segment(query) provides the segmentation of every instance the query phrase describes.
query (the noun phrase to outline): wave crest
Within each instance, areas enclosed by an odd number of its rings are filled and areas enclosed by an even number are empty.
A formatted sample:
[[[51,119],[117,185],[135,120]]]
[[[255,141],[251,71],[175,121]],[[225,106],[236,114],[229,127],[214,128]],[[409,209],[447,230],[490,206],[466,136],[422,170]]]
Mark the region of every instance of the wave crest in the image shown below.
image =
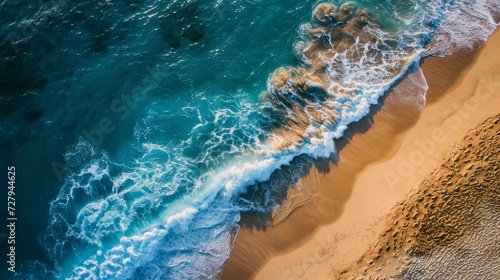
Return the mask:
[[[303,41],[297,42],[294,47],[296,54],[302,61],[302,67],[283,67],[276,70],[269,78],[267,91],[263,97],[280,116],[272,118],[281,120],[281,126],[275,130],[269,140],[269,145],[278,150],[294,149],[306,141],[324,138],[324,132],[333,130],[345,113],[355,111],[360,107],[376,103],[377,96],[381,96],[387,88],[407,67],[409,63],[417,59],[419,52],[417,47],[400,42],[398,35],[382,29],[375,18],[367,9],[361,9],[351,1],[338,7],[331,3],[321,3],[312,12],[312,23],[302,25],[301,30]]]

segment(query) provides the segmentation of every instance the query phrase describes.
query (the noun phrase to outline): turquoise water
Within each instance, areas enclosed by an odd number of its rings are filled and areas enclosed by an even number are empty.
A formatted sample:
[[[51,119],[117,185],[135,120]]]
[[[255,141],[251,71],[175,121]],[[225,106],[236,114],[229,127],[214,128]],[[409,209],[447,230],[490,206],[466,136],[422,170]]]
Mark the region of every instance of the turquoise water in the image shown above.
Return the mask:
[[[334,155],[332,141],[340,137],[349,124],[362,118],[387,90],[424,56],[444,53],[454,47],[434,41],[452,13],[460,14],[454,7],[492,6],[486,1],[356,1],[353,10],[367,9],[371,22],[366,28],[377,40],[354,43],[354,49],[367,51],[354,60],[352,53],[320,59],[327,69],[320,85],[312,83],[305,94],[292,82],[276,88],[271,75],[278,67],[311,65],[312,58],[303,59],[298,42],[310,43],[315,40],[304,33],[317,1],[129,1],[122,2],[102,1],[65,1],[25,4],[2,3],[0,26],[3,36],[2,49],[0,111],[2,156],[1,166],[15,165],[17,171],[18,229],[17,274],[6,276],[27,279],[49,274],[49,278],[92,279],[203,279],[216,278],[229,254],[242,212],[266,214],[281,202],[287,185],[302,174],[305,162]],[[323,122],[316,122],[311,117],[297,126],[304,130],[299,139],[285,145],[273,136],[293,139],[298,118],[310,109],[324,117]],[[497,24],[477,13],[494,28]],[[485,39],[493,31],[484,28]]]

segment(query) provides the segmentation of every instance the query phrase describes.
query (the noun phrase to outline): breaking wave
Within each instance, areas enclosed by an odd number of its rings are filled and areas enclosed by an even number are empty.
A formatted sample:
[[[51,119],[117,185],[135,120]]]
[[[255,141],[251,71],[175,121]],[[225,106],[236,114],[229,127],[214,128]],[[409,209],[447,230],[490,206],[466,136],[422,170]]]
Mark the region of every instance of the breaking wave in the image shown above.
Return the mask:
[[[240,212],[251,211],[267,214],[281,202],[273,195],[272,184],[259,186],[265,189],[257,195],[253,193],[256,185],[270,181],[277,171],[291,165],[298,157],[325,158],[336,152],[332,141],[341,137],[350,124],[363,118],[385,93],[403,79],[409,69],[418,67],[419,60],[430,55],[447,55],[479,48],[498,25],[500,8],[496,1],[410,1],[405,13],[401,12],[391,19],[382,11],[355,2],[318,4],[313,10],[311,22],[303,24],[299,30],[300,41],[294,43],[293,50],[301,62],[300,66],[279,68],[270,75],[266,91],[261,94],[259,103],[248,102],[249,95],[241,92],[229,97],[211,98],[200,92],[195,103],[167,111],[161,102],[150,105],[146,118],[136,124],[134,142],[120,148],[132,151],[134,161],[125,165],[81,138],[66,155],[66,163],[77,159],[85,165],[67,176],[56,199],[51,202],[49,226],[41,239],[56,267],[54,274],[57,278],[80,279],[211,279],[219,277],[239,228]],[[163,135],[175,133],[167,139]],[[179,124],[174,130],[172,122]],[[196,123],[188,127],[183,123]]]

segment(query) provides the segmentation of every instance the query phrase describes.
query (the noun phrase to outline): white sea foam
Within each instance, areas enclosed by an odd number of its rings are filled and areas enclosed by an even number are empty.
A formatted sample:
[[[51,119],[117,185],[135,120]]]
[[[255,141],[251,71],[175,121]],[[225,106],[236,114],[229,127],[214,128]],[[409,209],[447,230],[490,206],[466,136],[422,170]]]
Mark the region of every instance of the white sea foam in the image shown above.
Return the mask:
[[[273,173],[291,163],[294,158],[304,155],[314,158],[329,157],[334,151],[333,141],[341,137],[349,125],[367,115],[374,104],[425,54],[447,54],[471,48],[464,38],[474,32],[473,42],[484,42],[498,24],[486,11],[492,7],[498,12],[498,4],[485,1],[464,1],[451,6],[425,53],[421,52],[424,45],[416,40],[400,49],[378,50],[383,55],[381,64],[374,53],[365,52],[362,60],[353,62],[343,52],[336,55],[328,62],[342,64],[343,72],[330,67],[328,74],[329,97],[323,104],[335,109],[339,114],[334,125],[309,125],[305,139],[300,145],[278,150],[270,148],[260,137],[266,132],[250,121],[250,114],[260,114],[255,107],[242,101],[213,105],[212,100],[204,99],[207,107],[214,106],[208,118],[198,108],[188,105],[176,113],[150,109],[150,115],[135,129],[140,155],[132,168],[113,162],[106,153],[92,148],[83,141],[76,148],[91,152],[84,168],[68,177],[56,200],[51,204],[51,222],[45,238],[51,256],[60,267],[68,267],[65,258],[73,266],[68,270],[60,269],[60,276],[72,279],[212,279],[220,276],[221,266],[228,257],[240,218],[240,211],[256,210],[263,211],[257,203],[237,204],[236,200],[254,184],[269,180]],[[188,131],[189,137],[174,143],[162,143],[153,130],[166,132],[161,123],[168,114],[184,114],[188,119],[199,121]],[[395,35],[371,28],[380,42],[393,40]],[[434,9],[424,15],[437,17],[445,11]],[[393,75],[395,69],[402,60],[407,60],[399,73]],[[401,40],[408,39],[407,34],[396,34]],[[420,31],[425,35],[434,30],[428,29]],[[199,140],[207,134],[212,136],[203,140]],[[462,23],[460,30],[453,26]],[[361,48],[374,49],[375,45]],[[67,154],[77,154],[77,149]],[[189,155],[190,148],[196,152]],[[426,102],[419,99],[419,104]]]
[[[478,48],[484,44],[488,38],[499,25],[500,17],[500,2],[495,0],[465,0],[463,1],[457,1],[455,5],[451,6],[439,29],[433,37],[428,47],[427,52],[432,55],[442,56],[447,55],[452,55],[458,53],[472,51]]]

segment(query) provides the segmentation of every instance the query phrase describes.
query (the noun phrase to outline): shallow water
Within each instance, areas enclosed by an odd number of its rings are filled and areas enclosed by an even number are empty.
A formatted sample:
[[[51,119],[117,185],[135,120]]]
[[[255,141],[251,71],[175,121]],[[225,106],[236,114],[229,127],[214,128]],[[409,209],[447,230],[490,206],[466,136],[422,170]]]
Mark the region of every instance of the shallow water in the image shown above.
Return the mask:
[[[347,126],[365,116],[382,95],[404,76],[407,69],[427,55],[451,54],[458,45],[470,46],[465,39],[451,46],[439,39],[448,19],[462,12],[455,7],[469,8],[484,5],[472,17],[482,28],[473,47],[485,40],[497,25],[486,11],[498,4],[476,1],[351,1],[352,14],[365,8],[369,19],[363,27],[365,39],[351,32],[352,43],[325,47],[324,38],[307,35],[316,1],[129,1],[125,2],[95,1],[64,1],[25,5],[3,2],[1,6],[2,58],[0,107],[2,166],[15,165],[17,170],[18,217],[21,221],[18,228],[18,279],[50,273],[54,278],[189,279],[216,277],[229,254],[241,212],[269,213],[283,200],[284,184],[279,172],[288,172],[290,182],[301,174],[303,162],[334,154],[332,140],[340,137]],[[308,45],[322,43],[309,58],[302,55]],[[331,23],[331,30],[347,30],[344,23]],[[283,85],[272,77],[288,77]]]

